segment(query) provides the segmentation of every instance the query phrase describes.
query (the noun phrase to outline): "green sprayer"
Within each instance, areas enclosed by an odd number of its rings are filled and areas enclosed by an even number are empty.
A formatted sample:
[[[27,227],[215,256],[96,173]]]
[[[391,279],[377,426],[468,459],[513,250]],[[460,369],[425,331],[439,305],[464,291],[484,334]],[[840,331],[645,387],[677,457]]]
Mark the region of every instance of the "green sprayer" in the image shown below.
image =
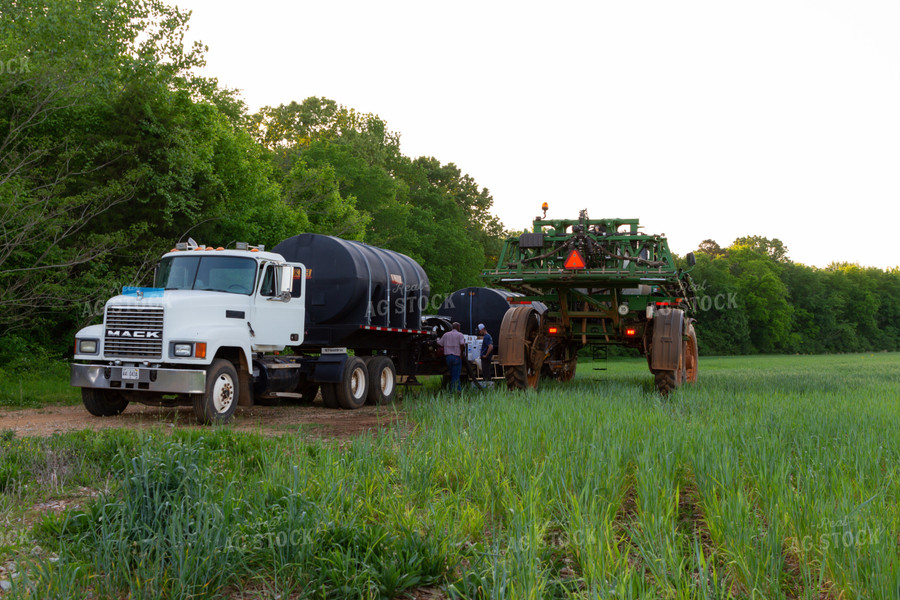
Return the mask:
[[[696,381],[698,372],[697,339],[692,316],[696,307],[695,288],[688,271],[677,267],[665,236],[640,233],[638,219],[590,219],[584,209],[577,220],[546,219],[547,203],[543,205],[543,217],[536,217],[532,231],[506,240],[495,269],[482,272],[487,285],[523,294],[509,297],[511,307],[504,316],[499,334],[499,358],[509,389],[535,388],[543,376],[565,381],[574,378],[578,353],[584,347],[626,346],[638,349],[646,357],[657,388],[663,396],[683,383]],[[686,255],[688,266],[694,266],[693,254]]]

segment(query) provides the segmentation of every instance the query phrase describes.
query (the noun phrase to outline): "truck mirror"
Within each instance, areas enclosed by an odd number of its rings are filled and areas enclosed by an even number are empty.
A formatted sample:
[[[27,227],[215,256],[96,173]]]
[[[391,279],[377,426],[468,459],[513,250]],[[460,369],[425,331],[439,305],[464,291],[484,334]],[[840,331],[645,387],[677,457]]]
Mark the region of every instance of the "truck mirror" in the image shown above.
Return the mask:
[[[290,297],[293,286],[293,274],[294,268],[290,265],[281,265],[280,290],[280,295]]]
[[[696,262],[695,256],[693,252],[691,252],[686,255],[686,257],[688,265],[693,266],[697,263]]]

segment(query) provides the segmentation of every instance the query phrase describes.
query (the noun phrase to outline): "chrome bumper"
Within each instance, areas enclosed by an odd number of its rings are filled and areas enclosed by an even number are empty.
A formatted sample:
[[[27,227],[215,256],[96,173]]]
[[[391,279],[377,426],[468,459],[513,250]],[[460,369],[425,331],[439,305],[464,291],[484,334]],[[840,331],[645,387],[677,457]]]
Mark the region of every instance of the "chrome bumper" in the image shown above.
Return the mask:
[[[168,369],[145,367],[138,367],[138,379],[122,379],[122,367],[97,365],[71,364],[70,384],[75,387],[86,388],[113,389],[125,391],[193,394],[205,392],[206,380],[206,372],[202,370]]]

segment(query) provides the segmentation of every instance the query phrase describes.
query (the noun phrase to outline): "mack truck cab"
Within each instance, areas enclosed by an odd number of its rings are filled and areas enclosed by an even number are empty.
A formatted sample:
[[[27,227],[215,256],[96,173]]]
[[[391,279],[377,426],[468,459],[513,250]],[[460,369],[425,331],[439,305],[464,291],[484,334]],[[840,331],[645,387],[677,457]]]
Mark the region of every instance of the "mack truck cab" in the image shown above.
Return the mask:
[[[158,405],[191,404],[198,419],[205,423],[229,421],[238,404],[253,404],[252,384],[260,371],[253,358],[304,344],[306,266],[288,262],[280,255],[240,242],[234,250],[183,243],[161,257],[153,288],[128,288],[106,302],[103,323],[87,327],[77,332],[70,384],[82,389],[83,403],[89,412],[98,416],[119,415],[132,401]],[[296,388],[300,373],[285,384]]]

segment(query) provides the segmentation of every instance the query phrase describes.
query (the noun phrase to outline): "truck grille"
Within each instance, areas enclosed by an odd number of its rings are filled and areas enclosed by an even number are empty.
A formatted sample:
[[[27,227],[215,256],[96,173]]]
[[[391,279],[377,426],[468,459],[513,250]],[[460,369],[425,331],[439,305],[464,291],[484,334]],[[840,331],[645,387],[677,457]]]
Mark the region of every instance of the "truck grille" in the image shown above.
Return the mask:
[[[112,307],[107,307],[105,318],[105,328],[104,353],[105,357],[128,358],[161,358],[163,344],[162,335],[164,319],[164,308],[155,306],[141,307]],[[148,339],[141,337],[154,332],[158,332],[158,337]],[[110,332],[119,332],[119,337],[110,336]]]

